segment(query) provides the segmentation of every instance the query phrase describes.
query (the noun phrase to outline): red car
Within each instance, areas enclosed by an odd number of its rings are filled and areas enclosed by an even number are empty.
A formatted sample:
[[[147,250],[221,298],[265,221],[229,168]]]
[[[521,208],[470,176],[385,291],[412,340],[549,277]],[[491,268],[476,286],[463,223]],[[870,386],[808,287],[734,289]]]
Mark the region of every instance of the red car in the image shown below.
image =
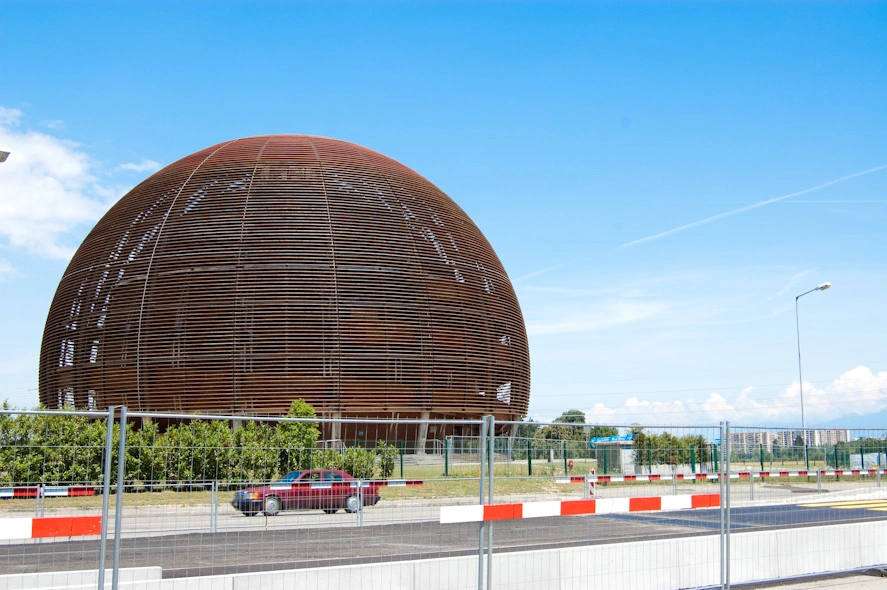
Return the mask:
[[[274,516],[283,510],[304,509],[321,509],[330,514],[342,509],[350,513],[356,512],[361,506],[361,497],[363,506],[374,506],[380,499],[378,492],[379,482],[364,481],[360,482],[347,473],[339,470],[307,470],[291,472],[279,482],[264,486],[245,489],[236,492],[232,501],[232,506],[247,516],[253,516],[261,512],[269,516]]]

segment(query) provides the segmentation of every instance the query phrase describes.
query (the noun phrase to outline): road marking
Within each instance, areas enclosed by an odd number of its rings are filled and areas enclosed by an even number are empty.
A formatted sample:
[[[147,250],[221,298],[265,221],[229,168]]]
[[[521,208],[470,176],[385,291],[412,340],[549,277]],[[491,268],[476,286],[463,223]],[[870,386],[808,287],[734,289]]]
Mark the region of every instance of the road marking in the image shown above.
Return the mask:
[[[843,509],[847,510],[854,509],[863,509],[877,511],[887,511],[887,500],[865,500],[863,501],[824,502],[819,503],[803,504],[799,504],[800,507],[811,508],[822,508]]]

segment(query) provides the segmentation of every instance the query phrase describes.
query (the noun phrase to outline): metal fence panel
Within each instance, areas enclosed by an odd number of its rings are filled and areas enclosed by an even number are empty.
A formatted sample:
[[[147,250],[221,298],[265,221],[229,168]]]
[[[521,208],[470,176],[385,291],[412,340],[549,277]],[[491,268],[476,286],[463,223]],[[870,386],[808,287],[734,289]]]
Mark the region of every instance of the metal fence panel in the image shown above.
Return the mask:
[[[155,587],[192,580],[202,587],[287,587],[310,584],[331,588],[362,587],[449,588],[589,588],[644,587],[650,579],[663,588],[709,587],[874,567],[887,562],[887,491],[882,488],[887,431],[833,430],[780,431],[729,425],[676,427],[601,426],[467,421],[459,431],[476,433],[418,446],[403,440],[370,439],[300,443],[310,419],[256,419],[228,416],[204,417],[189,424],[166,415],[129,414],[120,407],[109,412],[0,412],[0,586],[39,584],[52,587],[118,585],[140,580]],[[357,478],[326,479],[338,469]],[[381,420],[375,432],[397,431]]]

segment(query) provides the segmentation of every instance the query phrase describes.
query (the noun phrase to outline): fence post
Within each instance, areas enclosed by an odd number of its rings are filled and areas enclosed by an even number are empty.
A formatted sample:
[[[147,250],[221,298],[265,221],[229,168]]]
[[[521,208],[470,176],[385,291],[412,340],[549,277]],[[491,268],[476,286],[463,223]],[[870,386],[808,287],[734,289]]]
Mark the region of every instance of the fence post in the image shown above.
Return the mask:
[[[478,448],[479,452],[480,475],[479,490],[479,505],[485,505],[485,480],[486,460],[485,453],[487,433],[487,421],[485,417],[481,424],[480,431],[480,436]],[[478,549],[478,574],[477,586],[478,590],[484,590],[484,559],[485,523],[482,519],[479,524]]]
[[[112,583],[112,590],[117,590],[119,582],[119,564],[121,541],[122,515],[125,477],[126,422],[126,418],[127,410],[126,406],[120,406],[119,439],[117,463],[117,470],[115,520],[114,547],[113,560]]]
[[[720,557],[719,561],[720,571],[720,587],[724,589],[725,581],[725,566],[724,562],[725,554],[725,533],[724,490],[724,480],[717,462],[717,446],[713,444],[713,449],[715,468],[715,472],[718,476],[719,490],[719,550]],[[720,444],[723,444],[724,438],[724,423],[720,422]]]
[[[108,407],[107,425],[103,478],[102,516],[101,519],[101,537],[99,551],[98,590],[104,590],[105,563],[106,553],[107,531],[107,526],[109,507],[110,481],[110,476],[112,460],[113,436],[113,428],[114,406]]]
[[[532,476],[532,457],[531,459],[532,451],[532,444],[531,439],[527,438],[527,450],[528,472],[528,476]]]
[[[730,544],[731,512],[730,499],[731,493],[730,466],[731,458],[730,421],[725,421],[725,437],[724,441],[726,445],[723,454],[723,459],[725,475],[725,535],[726,547],[725,551],[726,579],[725,590],[730,590],[730,567],[731,555]]]
[[[218,482],[214,480],[211,483],[211,533],[218,533]]]
[[[492,504],[494,493],[495,442],[495,417],[491,414],[488,418],[489,424],[488,428],[489,438],[488,462],[489,460],[488,475],[488,503]],[[492,568],[493,562],[493,522],[487,523],[487,590],[492,590],[493,586]]]
[[[817,493],[822,493],[822,470],[817,470]]]
[[[445,444],[444,449],[445,467],[445,471],[444,476],[447,477],[449,476],[449,459],[450,437],[445,437],[444,442]]]
[[[761,471],[764,471],[764,448],[763,443],[761,443],[760,448],[760,461]]]
[[[567,454],[566,441],[562,441],[562,450],[564,469],[564,473],[565,475],[569,475],[568,471],[567,458]]]
[[[363,482],[360,477],[358,480],[358,495],[357,526],[362,528],[363,520],[363,505],[364,501]]]
[[[717,472],[720,490],[721,522],[721,587],[725,590],[730,590],[730,422],[721,422],[721,439],[722,469]]]
[[[405,449],[401,448],[399,453],[400,473],[400,478],[403,479],[404,477],[404,450]]]

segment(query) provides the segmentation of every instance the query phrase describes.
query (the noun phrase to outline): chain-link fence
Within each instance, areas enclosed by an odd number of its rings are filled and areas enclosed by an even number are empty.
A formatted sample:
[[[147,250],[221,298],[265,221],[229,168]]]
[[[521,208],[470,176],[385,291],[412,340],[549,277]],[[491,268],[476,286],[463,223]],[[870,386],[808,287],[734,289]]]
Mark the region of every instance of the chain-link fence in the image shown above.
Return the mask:
[[[887,431],[735,429],[726,424],[685,428],[496,422],[492,417],[471,421],[374,420],[333,421],[295,413],[282,419],[135,413],[117,407],[104,413],[0,410],[0,588],[88,587],[215,588],[317,587],[328,588],[680,588],[709,587],[876,567],[887,561],[887,489],[882,491]],[[397,434],[410,421],[414,432],[462,433],[414,440]],[[323,438],[330,431],[365,433],[352,441]]]

